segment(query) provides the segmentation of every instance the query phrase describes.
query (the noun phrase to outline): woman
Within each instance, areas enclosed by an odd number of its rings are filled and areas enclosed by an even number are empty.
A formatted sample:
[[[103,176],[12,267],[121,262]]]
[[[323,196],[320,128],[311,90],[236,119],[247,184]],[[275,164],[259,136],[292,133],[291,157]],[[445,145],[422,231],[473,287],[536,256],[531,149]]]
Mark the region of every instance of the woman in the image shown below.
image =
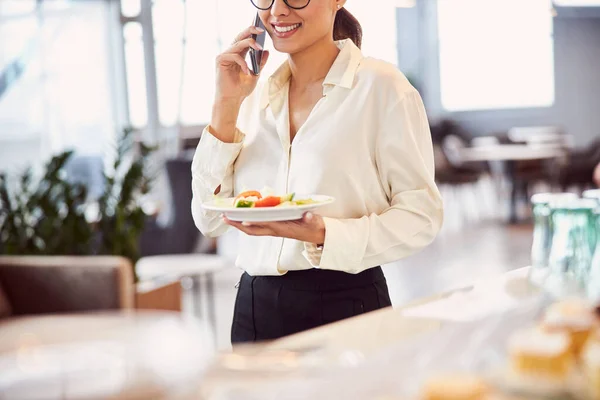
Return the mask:
[[[362,35],[360,25],[344,7],[345,0],[252,0],[277,50],[289,54],[288,60],[259,88],[245,61],[246,51],[260,48],[250,36],[261,31],[252,27],[243,31],[232,46],[217,58],[217,88],[211,123],[204,132],[196,152],[192,168],[194,196],[192,210],[197,226],[207,236],[218,236],[231,227],[241,231],[237,265],[245,270],[239,285],[232,329],[232,343],[274,339],[391,305],[385,278],[379,266],[405,257],[425,247],[434,239],[442,223],[442,202],[434,181],[432,147],[427,117],[419,94],[393,65],[363,56],[359,49]],[[260,189],[266,186],[273,188],[278,195],[290,192],[331,195],[338,201],[319,210],[320,215],[307,213],[301,221],[253,224],[237,223],[202,209],[202,204],[215,196],[230,197],[248,189]],[[262,62],[263,67],[269,55],[265,52]]]

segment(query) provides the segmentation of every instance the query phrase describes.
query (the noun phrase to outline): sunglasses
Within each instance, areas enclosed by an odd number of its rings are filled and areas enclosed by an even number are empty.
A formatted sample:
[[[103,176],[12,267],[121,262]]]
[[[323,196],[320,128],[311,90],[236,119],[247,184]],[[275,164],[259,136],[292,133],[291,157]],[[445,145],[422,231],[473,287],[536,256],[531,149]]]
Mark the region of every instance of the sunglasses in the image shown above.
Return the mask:
[[[308,6],[311,0],[283,0],[285,4],[289,7],[293,9],[298,10],[305,8]],[[259,10],[269,10],[274,4],[275,0],[251,0],[252,4]]]

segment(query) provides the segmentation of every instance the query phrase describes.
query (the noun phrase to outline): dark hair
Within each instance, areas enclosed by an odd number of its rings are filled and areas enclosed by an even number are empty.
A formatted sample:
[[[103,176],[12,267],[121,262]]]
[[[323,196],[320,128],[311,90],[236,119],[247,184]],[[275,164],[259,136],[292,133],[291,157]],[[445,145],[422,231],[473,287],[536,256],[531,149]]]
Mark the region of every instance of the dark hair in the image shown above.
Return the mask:
[[[351,39],[355,44],[356,46],[360,48],[362,44],[362,37],[363,35],[362,28],[358,20],[348,11],[344,7],[337,12],[334,24],[334,31],[333,35],[335,40]]]

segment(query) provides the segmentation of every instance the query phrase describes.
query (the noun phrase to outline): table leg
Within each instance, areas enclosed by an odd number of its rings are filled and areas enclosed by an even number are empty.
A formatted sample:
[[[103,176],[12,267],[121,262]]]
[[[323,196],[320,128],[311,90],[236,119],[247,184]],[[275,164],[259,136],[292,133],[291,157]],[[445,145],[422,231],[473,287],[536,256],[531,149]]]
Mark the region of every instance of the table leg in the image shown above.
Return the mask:
[[[201,280],[199,275],[191,277],[193,283],[192,286],[192,298],[194,310],[194,313],[197,318],[202,319],[203,314],[202,305],[202,295]]]
[[[511,160],[506,161],[507,174],[509,178],[511,185],[510,202],[509,219],[509,223],[515,224],[518,221],[517,210],[518,184],[516,176],[516,163]]]
[[[208,321],[211,326],[215,348],[217,345],[217,328],[216,307],[216,303],[214,285],[214,274],[209,272],[206,276],[206,292],[207,296],[208,316]]]

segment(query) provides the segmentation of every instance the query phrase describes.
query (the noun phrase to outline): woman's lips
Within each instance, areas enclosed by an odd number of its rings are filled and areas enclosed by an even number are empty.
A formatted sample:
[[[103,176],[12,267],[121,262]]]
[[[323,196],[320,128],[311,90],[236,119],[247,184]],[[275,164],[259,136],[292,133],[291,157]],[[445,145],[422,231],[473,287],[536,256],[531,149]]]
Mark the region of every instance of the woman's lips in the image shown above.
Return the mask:
[[[297,32],[302,25],[303,24],[297,23],[299,24],[281,25],[272,25],[274,34],[279,38],[287,38],[291,36]]]

